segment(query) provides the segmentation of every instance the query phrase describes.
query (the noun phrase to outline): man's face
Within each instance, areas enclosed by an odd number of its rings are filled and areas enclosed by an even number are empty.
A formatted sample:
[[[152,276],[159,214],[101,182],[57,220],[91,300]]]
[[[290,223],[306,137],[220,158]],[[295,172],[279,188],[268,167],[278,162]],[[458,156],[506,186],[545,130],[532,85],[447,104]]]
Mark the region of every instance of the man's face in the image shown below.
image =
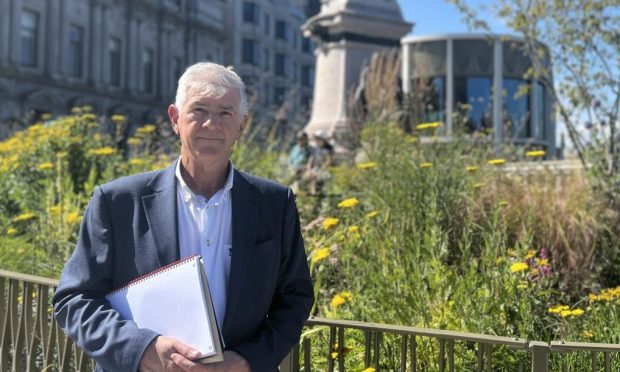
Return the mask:
[[[170,106],[168,112],[175,132],[181,139],[183,157],[189,157],[189,161],[208,162],[228,161],[232,147],[237,139],[241,136],[245,125],[245,117],[241,116],[239,109],[240,95],[235,89],[228,89],[224,95],[220,97],[209,95],[199,92],[189,92],[183,107]]]

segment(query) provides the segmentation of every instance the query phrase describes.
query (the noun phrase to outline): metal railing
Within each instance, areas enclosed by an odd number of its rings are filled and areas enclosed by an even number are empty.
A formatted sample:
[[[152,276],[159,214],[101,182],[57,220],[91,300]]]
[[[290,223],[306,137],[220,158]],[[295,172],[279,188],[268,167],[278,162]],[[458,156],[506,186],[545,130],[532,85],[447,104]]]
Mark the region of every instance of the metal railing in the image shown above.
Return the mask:
[[[302,339],[281,364],[281,372],[313,371],[344,371],[348,368],[371,367],[375,370],[424,371],[446,371],[465,370],[490,371],[498,369],[516,371],[546,372],[550,370],[550,356],[561,358],[556,363],[564,371],[570,370],[570,366],[563,357],[578,352],[585,352],[589,354],[592,371],[599,371],[601,366],[606,371],[613,371],[612,355],[620,355],[620,345],[608,344],[564,342],[543,342],[488,335],[371,323],[320,318],[309,318]],[[58,327],[52,315],[50,299],[57,284],[56,280],[0,270],[0,371],[87,371],[93,369],[94,364]]]

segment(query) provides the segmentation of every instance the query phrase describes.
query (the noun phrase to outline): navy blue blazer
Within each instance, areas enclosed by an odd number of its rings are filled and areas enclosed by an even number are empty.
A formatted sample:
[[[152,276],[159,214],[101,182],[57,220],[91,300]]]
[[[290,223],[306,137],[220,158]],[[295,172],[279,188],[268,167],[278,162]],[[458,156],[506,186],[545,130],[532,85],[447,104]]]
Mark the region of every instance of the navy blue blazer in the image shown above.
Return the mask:
[[[157,334],[151,330],[138,328],[133,322],[122,320],[105,299],[104,295],[135,278],[179,259],[178,222],[176,191],[175,163],[163,170],[128,176],[97,187],[84,215],[76,248],[63,270],[53,301],[55,318],[63,331],[97,362],[97,369],[116,372],[137,370],[144,351]],[[247,359],[253,371],[274,371],[298,339],[313,302],[313,292],[294,197],[290,190],[273,182],[235,170],[231,193],[232,209],[232,255],[226,307],[222,333],[227,349],[236,351]]]

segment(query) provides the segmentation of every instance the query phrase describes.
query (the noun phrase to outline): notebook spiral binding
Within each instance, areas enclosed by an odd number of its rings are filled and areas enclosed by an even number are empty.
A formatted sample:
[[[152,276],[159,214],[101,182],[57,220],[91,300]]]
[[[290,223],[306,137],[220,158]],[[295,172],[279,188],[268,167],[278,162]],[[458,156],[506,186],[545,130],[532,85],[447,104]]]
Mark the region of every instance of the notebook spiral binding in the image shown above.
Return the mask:
[[[117,289],[112,291],[106,295],[106,297],[115,295],[136,284],[143,282],[148,279],[155,276],[168,271],[173,268],[187,263],[194,260],[196,257],[200,257],[200,255],[193,255],[180,260],[175,261],[167,265],[161,267],[153,271],[132,280],[123,286]]]

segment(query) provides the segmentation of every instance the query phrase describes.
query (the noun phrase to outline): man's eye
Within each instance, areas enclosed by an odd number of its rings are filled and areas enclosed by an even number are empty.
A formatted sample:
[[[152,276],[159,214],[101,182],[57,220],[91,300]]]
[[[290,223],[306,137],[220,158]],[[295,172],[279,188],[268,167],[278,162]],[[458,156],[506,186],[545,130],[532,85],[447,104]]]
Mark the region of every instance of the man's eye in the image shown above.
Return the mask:
[[[202,112],[206,111],[204,109],[200,107],[195,107],[197,108],[193,108],[192,111],[195,112]]]
[[[221,113],[222,116],[227,117],[232,117],[232,113],[228,111],[225,111]]]

